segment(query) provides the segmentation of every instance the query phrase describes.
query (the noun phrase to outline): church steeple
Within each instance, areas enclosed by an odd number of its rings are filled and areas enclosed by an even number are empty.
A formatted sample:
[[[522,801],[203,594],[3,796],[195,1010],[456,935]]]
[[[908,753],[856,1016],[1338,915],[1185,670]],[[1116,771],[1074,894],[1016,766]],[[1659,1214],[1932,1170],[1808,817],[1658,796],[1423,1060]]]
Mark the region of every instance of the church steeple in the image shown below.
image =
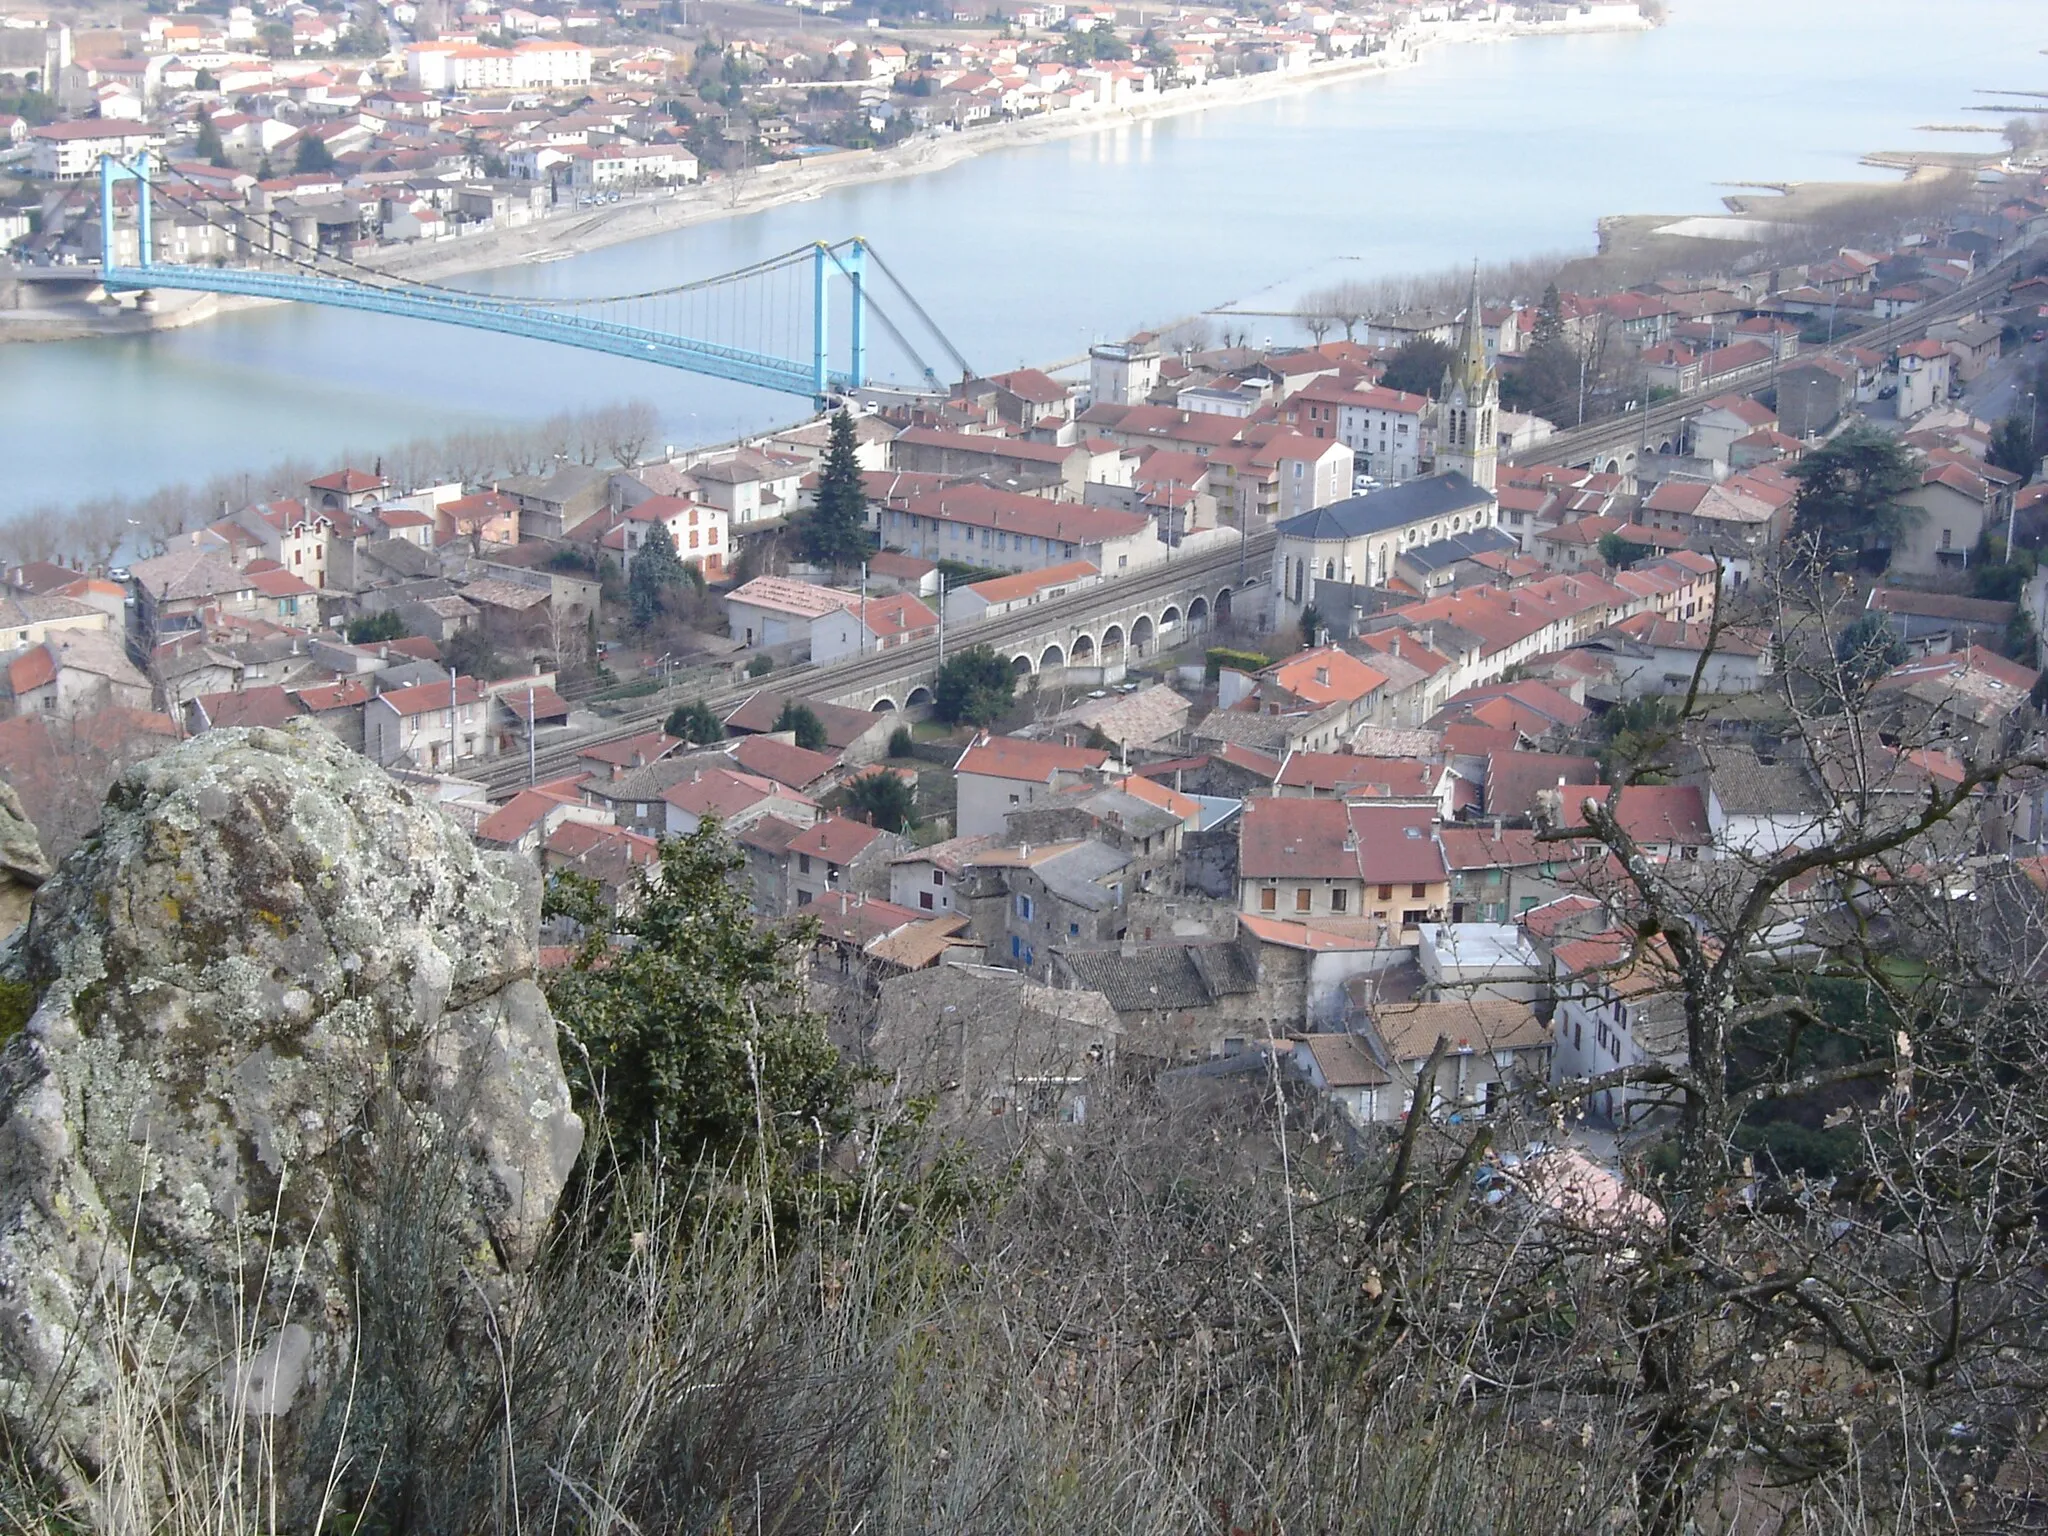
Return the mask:
[[[1490,492],[1496,486],[1498,384],[1496,371],[1487,361],[1478,282],[1478,265],[1475,261],[1469,298],[1461,324],[1459,347],[1446,369],[1439,397],[1436,465],[1439,471],[1457,471]]]

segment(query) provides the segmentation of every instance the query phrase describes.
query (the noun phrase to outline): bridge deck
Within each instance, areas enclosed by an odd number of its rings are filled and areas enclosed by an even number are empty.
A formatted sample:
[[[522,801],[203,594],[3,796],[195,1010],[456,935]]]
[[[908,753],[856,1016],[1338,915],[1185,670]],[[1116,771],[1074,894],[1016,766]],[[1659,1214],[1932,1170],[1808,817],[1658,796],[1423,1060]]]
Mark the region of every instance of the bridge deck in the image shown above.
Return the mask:
[[[100,277],[110,291],[136,291],[161,288],[242,295],[324,305],[458,325],[535,340],[554,342],[680,369],[805,398],[815,398],[813,366],[763,354],[495,298],[398,285],[390,287],[256,269],[153,263],[140,267],[108,266]],[[829,389],[850,391],[854,381],[845,373],[828,374]]]

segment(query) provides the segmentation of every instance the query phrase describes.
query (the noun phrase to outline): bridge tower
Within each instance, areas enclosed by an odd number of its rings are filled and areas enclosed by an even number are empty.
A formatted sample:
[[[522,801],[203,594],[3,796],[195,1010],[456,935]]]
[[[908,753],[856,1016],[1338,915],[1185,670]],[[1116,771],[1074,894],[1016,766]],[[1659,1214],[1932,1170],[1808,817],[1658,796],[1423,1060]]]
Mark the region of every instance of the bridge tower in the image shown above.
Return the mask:
[[[1496,489],[1498,448],[1496,425],[1499,402],[1497,370],[1487,362],[1478,284],[1477,263],[1456,354],[1447,368],[1439,394],[1436,471],[1459,473],[1490,493]]]
[[[129,162],[122,162],[107,153],[101,156],[100,194],[102,230],[102,272],[121,265],[116,259],[115,238],[115,188],[121,181],[134,180],[138,185],[136,205],[137,256],[134,265],[139,268],[150,267],[153,254],[153,226],[151,200],[149,195],[152,158],[149,149],[143,149]]]

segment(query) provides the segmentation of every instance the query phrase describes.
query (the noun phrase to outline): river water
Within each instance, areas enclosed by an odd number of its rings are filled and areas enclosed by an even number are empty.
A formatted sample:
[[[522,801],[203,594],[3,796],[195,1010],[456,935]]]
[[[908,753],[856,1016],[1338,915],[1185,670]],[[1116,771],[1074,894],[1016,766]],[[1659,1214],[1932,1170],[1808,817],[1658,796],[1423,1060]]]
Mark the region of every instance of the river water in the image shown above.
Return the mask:
[[[2048,91],[2048,7],[2039,0],[1674,0],[1672,23],[1656,32],[1533,39],[1438,49],[1416,69],[975,158],[940,172],[826,194],[813,201],[694,227],[551,263],[452,280],[503,291],[590,294],[626,291],[721,272],[820,238],[868,235],[981,372],[1076,355],[1088,342],[1228,302],[1340,258],[1361,276],[1445,268],[1458,262],[1591,247],[1596,218],[1617,211],[1715,212],[1730,182],[1857,178],[1859,155],[1875,149],[1976,148],[1990,140],[1919,132],[1928,123],[2001,122],[1968,109],[1981,89]],[[576,350],[391,318],[297,305],[241,314],[161,336],[0,348],[0,513],[267,464],[287,455],[329,456],[478,421],[528,418],[629,397],[655,402],[670,442],[713,442],[789,420],[803,409],[792,399]]]

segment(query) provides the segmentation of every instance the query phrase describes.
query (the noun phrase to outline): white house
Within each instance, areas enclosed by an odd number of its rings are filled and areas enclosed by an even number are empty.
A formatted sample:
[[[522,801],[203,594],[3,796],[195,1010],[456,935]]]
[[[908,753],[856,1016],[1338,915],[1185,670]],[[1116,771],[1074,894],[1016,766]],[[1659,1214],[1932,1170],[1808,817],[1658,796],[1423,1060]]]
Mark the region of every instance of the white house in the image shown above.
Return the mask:
[[[618,553],[627,571],[654,526],[665,527],[683,564],[696,565],[709,583],[724,579],[729,548],[727,511],[721,507],[658,494],[641,501],[628,510],[622,522],[603,536],[602,547]]]
[[[487,727],[491,697],[475,678],[461,677],[452,680],[419,684],[378,694],[365,705],[365,755],[383,765],[403,764],[436,772],[487,755],[491,741]]]
[[[1169,557],[1168,547],[1160,541],[1150,518],[1138,514],[1060,502],[1009,492],[982,484],[968,483],[910,496],[901,507],[884,507],[879,515],[883,545],[915,556],[1009,570],[1036,570],[1085,560],[1105,576],[1125,574]]]
[[[134,121],[88,120],[50,124],[30,130],[30,174],[41,179],[71,181],[97,175],[101,156],[107,153],[126,160],[146,149],[160,152],[165,142],[163,133]]]
[[[813,622],[843,610],[858,599],[856,594],[781,577],[763,576],[752,579],[726,596],[730,635],[748,646],[770,647],[788,644],[810,644]]]
[[[1629,936],[1611,932],[1557,944],[1552,953],[1554,994],[1552,1081],[1563,1082],[1602,1075],[1624,1066],[1652,1063],[1683,1066],[1688,1054],[1676,974],[1665,952],[1654,949],[1635,950]],[[1592,1112],[1620,1123],[1662,1099],[1657,1089],[1637,1085],[1601,1091],[1588,1101]]]
[[[1067,787],[1087,782],[1110,762],[1106,751],[983,734],[962,753],[955,766],[957,835],[966,837],[1002,835],[1009,811],[1047,801]]]
[[[822,615],[811,622],[811,661],[822,665],[849,655],[872,653],[928,638],[936,632],[939,615],[912,595],[901,593],[862,600],[856,598],[836,611]]]
[[[1101,572],[1090,562],[1078,561],[989,579],[955,588],[945,595],[946,618],[953,623],[972,623],[1045,601],[1052,600],[1095,584],[1101,580]]]

